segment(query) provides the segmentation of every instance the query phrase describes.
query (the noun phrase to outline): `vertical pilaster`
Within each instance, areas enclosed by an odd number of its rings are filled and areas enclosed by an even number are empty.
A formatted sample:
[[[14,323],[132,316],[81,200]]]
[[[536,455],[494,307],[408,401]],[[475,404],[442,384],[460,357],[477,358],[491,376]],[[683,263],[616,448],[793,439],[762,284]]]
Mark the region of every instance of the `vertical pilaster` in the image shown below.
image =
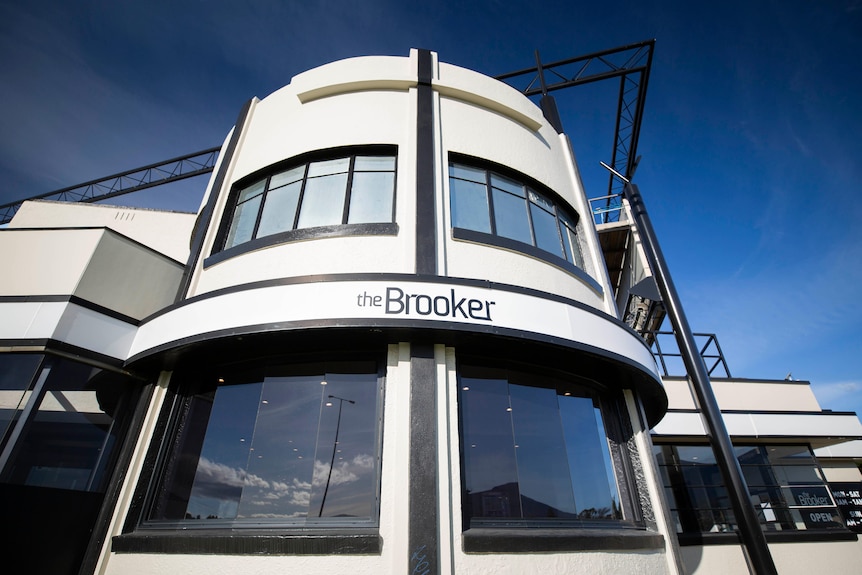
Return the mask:
[[[417,113],[416,204],[416,273],[422,275],[437,275],[436,255],[436,222],[434,170],[433,91],[431,84],[433,73],[433,56],[430,51],[419,49],[418,54]]]
[[[437,402],[436,367],[433,344],[411,344],[410,409],[409,510],[409,562],[407,573],[414,575],[428,575],[440,573],[438,535],[439,531],[437,473]]]

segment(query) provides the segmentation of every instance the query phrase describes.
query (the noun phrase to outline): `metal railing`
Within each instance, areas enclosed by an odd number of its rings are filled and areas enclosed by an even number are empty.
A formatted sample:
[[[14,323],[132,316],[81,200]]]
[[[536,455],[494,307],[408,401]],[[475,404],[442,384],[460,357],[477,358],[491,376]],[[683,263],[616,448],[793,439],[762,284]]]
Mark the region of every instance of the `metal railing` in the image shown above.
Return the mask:
[[[664,377],[683,377],[687,375],[682,359],[682,355],[677,344],[674,332],[670,331],[650,331],[643,332],[644,338],[651,342],[651,348]],[[710,376],[730,378],[731,375],[722,351],[715,334],[703,333],[694,333],[693,335]]]

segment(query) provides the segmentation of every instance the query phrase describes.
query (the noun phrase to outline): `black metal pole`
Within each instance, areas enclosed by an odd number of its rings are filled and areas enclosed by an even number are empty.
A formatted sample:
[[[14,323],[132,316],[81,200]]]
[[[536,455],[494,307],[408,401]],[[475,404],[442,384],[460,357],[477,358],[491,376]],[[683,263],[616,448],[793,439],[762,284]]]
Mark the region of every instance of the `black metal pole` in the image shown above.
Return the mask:
[[[778,575],[756,513],[751,502],[747,486],[711,386],[707,369],[697,347],[648,215],[641,195],[636,185],[626,182],[624,193],[631,206],[635,224],[668,315],[671,321],[688,375],[689,381],[720,471],[728,491],[743,543],[743,548],[750,572],[756,575]]]
[[[328,398],[333,399],[339,399],[339,407],[334,441],[327,481],[326,480],[325,488],[320,507],[319,514],[321,518],[330,483],[331,480],[332,470],[337,449],[340,424],[343,402],[347,401],[352,404],[355,404],[355,401],[346,399],[329,394]]]

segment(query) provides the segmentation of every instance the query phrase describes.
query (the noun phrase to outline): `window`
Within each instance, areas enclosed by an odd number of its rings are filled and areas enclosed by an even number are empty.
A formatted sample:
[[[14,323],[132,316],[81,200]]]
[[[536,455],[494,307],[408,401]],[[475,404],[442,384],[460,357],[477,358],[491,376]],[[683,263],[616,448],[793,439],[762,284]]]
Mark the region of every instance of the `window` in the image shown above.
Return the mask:
[[[462,365],[459,370],[459,401],[461,421],[465,498],[464,513],[469,527],[498,526],[558,526],[619,524],[620,520],[633,518],[622,509],[616,478],[613,449],[610,444],[601,402],[593,389],[573,377],[553,377],[502,369]]]
[[[844,529],[843,523],[816,461],[808,445],[748,445],[734,448],[763,529],[768,532],[819,529]],[[678,533],[718,533],[735,531],[738,527],[710,445],[656,445],[654,449]]]
[[[268,172],[264,175],[245,179],[236,186],[232,193],[221,248],[225,250],[261,238],[287,240],[284,234],[295,230],[356,224],[390,223],[394,221],[394,199],[396,164],[394,148],[388,146],[365,149],[359,152],[305,161],[298,161]]]
[[[82,568],[91,540],[99,537],[103,526],[96,520],[105,500],[111,501],[111,478],[121,458],[120,448],[127,434],[143,384],[119,374],[48,354],[28,354],[8,353],[0,356],[0,433],[5,431],[0,458],[0,505],[5,523],[10,526],[4,535],[4,545],[27,558],[28,572],[74,575]]]
[[[125,401],[131,390],[130,382],[122,377],[84,364],[52,357],[41,366],[40,378],[30,379],[43,356],[20,354],[0,355],[0,366],[8,369],[0,379],[10,382],[17,381],[32,392],[24,395],[16,406],[4,405],[3,425],[9,428],[3,454],[3,465],[0,483],[87,492],[103,492],[110,474],[117,441],[123,430],[122,423],[130,408]],[[11,397],[20,392],[7,390],[2,393]]]
[[[172,417],[175,436],[164,443],[173,447],[163,454],[160,473],[143,526],[191,528],[196,527],[325,526],[375,526],[378,519],[380,418],[383,384],[374,361],[317,364],[284,365],[212,371],[202,376],[195,372],[177,374],[178,401]]]
[[[567,211],[560,202],[551,199],[551,192],[540,192],[537,185],[524,182],[491,170],[451,161],[449,167],[450,197],[452,226],[456,237],[489,243],[525,252],[547,259],[548,255],[561,259],[578,268],[584,268],[584,263],[577,233],[577,217]]]

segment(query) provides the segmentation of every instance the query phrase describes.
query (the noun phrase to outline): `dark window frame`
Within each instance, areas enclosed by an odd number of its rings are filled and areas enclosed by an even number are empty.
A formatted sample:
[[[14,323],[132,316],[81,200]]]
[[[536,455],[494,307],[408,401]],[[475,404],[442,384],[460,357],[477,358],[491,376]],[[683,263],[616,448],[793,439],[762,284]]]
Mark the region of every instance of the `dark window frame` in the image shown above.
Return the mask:
[[[235,521],[231,525],[147,520],[147,515],[152,508],[171,454],[179,437],[179,428],[194,396],[192,384],[172,379],[155,428],[151,445],[145,457],[144,471],[138,481],[132,505],[120,535],[112,539],[112,551],[124,553],[146,553],[267,554],[379,554],[382,550],[382,539],[379,535],[384,405],[386,382],[386,353],[361,352],[323,357],[317,355],[283,356],[227,362],[222,366],[245,368],[245,373],[266,369],[266,365],[336,364],[346,362],[373,362],[377,369],[375,448],[376,465],[374,481],[374,517],[367,521],[333,521],[328,524],[293,525]],[[192,370],[194,366],[183,366],[174,371]],[[211,372],[220,366],[206,369]]]
[[[396,145],[377,144],[373,145],[342,147],[308,152],[263,168],[234,182],[228,195],[210,256],[203,262],[206,267],[238,255],[273,245],[319,238],[365,235],[397,235],[398,227],[395,221],[397,206],[398,164],[398,149]],[[393,171],[392,207],[389,222],[348,223],[349,211],[357,156],[392,157],[395,165]],[[336,224],[306,227],[298,226],[308,179],[309,166],[313,163],[348,158],[347,178],[340,223]],[[271,191],[269,186],[273,176],[303,166],[303,173],[295,209],[290,227],[274,233],[258,237],[262,217],[266,208],[266,199]],[[234,221],[240,193],[261,181],[265,185],[259,195],[261,199],[256,210],[250,239],[231,246],[226,245]]]
[[[458,423],[460,450],[462,514],[462,536],[465,551],[479,553],[494,552],[505,553],[571,551],[627,549],[655,549],[665,546],[662,535],[647,530],[638,495],[631,457],[627,446],[633,435],[624,401],[621,392],[571,372],[517,362],[492,363],[489,359],[466,355],[459,358],[457,367]],[[550,523],[537,520],[516,518],[497,521],[483,519],[473,520],[468,513],[470,503],[467,488],[465,419],[463,415],[462,386],[462,369],[465,365],[471,368],[501,368],[523,374],[530,374],[571,381],[575,386],[588,389],[598,405],[604,425],[605,438],[609,440],[609,453],[618,495],[621,515],[620,519],[582,520],[569,520]]]
[[[491,233],[456,226],[453,217],[454,196],[451,183],[452,179],[462,179],[447,172],[449,191],[450,221],[453,239],[486,244],[512,251],[521,252],[565,270],[586,280],[594,280],[585,272],[586,264],[580,240],[582,233],[577,229],[580,222],[580,214],[576,211],[556,192],[532,178],[515,170],[488,160],[457,153],[449,153],[448,166],[449,170],[455,165],[485,171],[484,183],[488,210],[487,217]],[[528,223],[532,244],[498,234],[494,203],[494,187],[492,183],[492,175],[512,180],[524,187],[525,222]],[[560,253],[555,253],[539,247],[533,215],[532,206],[545,211],[555,219],[555,229],[559,242]],[[574,232],[577,254],[572,253],[572,262],[567,257],[569,253],[561,226],[564,226]],[[554,209],[553,214],[529,198],[531,191],[552,204]],[[501,188],[500,193],[509,193]]]
[[[791,511],[809,509],[834,510],[833,516],[841,519],[841,514],[835,503],[821,467],[810,445],[802,442],[773,444],[749,442],[734,443],[735,448],[757,447],[762,462],[739,462],[744,474],[752,475],[756,471],[760,477],[772,476],[773,483],[752,483],[747,481],[752,497],[765,491],[773,491],[783,500],[785,490],[816,487],[823,488],[832,500],[832,504],[820,507],[803,506],[796,503],[784,501],[784,505],[774,505],[771,500],[765,508],[773,514],[774,520],[763,514],[761,526],[767,539],[774,542],[806,540],[819,541],[856,539],[855,534],[851,533],[842,523],[822,528],[799,528],[783,525],[777,530],[771,525],[794,522]],[[714,482],[692,485],[685,481],[685,470],[717,465],[712,461],[704,464],[684,463],[679,461],[678,448],[691,447],[710,449],[708,444],[697,443],[660,441],[654,444],[654,452],[662,486],[668,494],[669,509],[682,530],[677,532],[681,545],[734,544],[741,540],[737,529],[714,532],[701,529],[698,517],[702,513],[713,513],[719,511],[726,513],[729,521],[733,520],[733,511],[728,503],[726,507],[704,507],[695,505],[691,499],[692,491],[718,490],[727,493],[716,467],[714,473],[717,478]],[[814,470],[821,481],[816,485],[810,481],[784,484],[776,477],[774,469],[787,467],[802,467]],[[773,462],[767,450],[771,447],[779,448],[794,447],[807,449],[810,457],[797,463],[791,461]],[[665,460],[669,453],[672,458],[670,462],[657,459],[660,453]]]

